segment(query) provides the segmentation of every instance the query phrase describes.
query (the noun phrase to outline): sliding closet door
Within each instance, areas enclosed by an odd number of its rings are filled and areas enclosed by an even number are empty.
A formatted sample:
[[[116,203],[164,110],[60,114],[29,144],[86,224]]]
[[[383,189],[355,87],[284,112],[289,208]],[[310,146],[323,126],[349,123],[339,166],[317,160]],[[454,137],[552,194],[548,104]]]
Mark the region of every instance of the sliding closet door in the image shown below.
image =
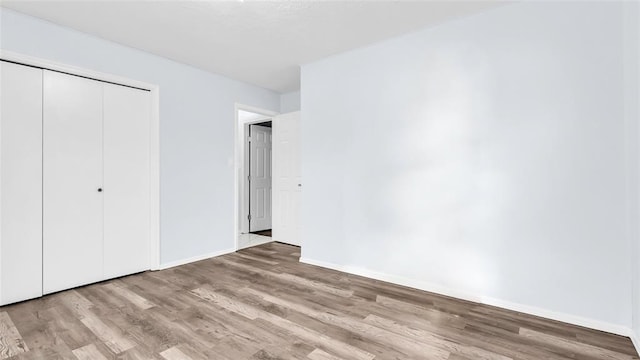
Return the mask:
[[[43,212],[43,289],[45,294],[97,281],[103,280],[103,195],[101,191],[103,178],[102,139],[103,86],[101,82],[44,70],[43,109]]]
[[[42,158],[42,70],[6,62],[0,61],[0,305],[11,303],[37,297],[42,295]]]
[[[150,190],[149,186],[150,148],[150,118],[151,100],[149,92],[117,85],[104,84],[104,231],[104,263],[105,279],[143,271],[149,269],[149,229],[150,223],[149,204]]]

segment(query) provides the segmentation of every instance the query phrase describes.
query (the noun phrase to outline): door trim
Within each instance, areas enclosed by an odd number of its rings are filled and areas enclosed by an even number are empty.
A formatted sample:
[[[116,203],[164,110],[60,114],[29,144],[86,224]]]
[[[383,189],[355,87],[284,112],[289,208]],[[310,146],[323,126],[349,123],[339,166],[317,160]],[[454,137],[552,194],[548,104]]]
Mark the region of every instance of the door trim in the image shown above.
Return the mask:
[[[245,187],[244,182],[246,179],[245,168],[244,151],[246,135],[243,127],[248,124],[268,121],[273,117],[280,113],[239,103],[236,102],[234,108],[234,186],[234,220],[233,224],[234,228],[234,251],[239,250],[239,242],[240,230],[244,220],[239,212],[244,210],[240,205],[243,198],[241,195]],[[264,116],[264,118],[257,119],[240,123],[238,112],[241,110],[256,113]]]
[[[160,170],[159,147],[159,86],[110,74],[100,72],[44,59],[4,50],[0,50],[0,60],[6,61],[47,70],[55,71],[105,82],[150,91],[152,102],[151,106],[150,133],[150,182],[149,186],[150,194],[150,210],[148,266],[150,270],[160,270]]]

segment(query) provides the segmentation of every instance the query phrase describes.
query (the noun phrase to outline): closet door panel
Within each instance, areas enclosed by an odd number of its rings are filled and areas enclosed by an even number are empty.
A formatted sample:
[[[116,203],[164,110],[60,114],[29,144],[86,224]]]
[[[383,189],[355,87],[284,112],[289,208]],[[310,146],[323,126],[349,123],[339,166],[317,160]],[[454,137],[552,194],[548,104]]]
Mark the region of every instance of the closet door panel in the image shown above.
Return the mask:
[[[150,115],[151,101],[150,92],[116,85],[104,84],[104,239],[105,278],[116,277],[149,269],[149,237],[150,215],[149,211],[150,191],[149,185],[150,147]]]
[[[103,193],[98,191],[102,186],[103,161],[102,156],[102,109],[103,88],[100,82],[44,70],[43,153],[43,289],[45,294],[97,281],[103,280]]]
[[[0,61],[0,305],[11,303],[37,297],[42,295],[42,70],[6,62]]]

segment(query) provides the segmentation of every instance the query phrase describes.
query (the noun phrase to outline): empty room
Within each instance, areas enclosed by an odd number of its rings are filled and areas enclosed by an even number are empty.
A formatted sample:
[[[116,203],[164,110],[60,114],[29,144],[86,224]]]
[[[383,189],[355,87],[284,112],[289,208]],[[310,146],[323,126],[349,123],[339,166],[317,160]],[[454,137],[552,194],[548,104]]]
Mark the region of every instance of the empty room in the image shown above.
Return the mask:
[[[186,360],[287,359],[332,360],[441,359],[446,360],[639,359],[640,341],[640,0],[567,1],[443,0],[434,1],[312,0],[305,1],[211,0],[0,0],[0,360],[63,359],[90,360],[123,359]]]

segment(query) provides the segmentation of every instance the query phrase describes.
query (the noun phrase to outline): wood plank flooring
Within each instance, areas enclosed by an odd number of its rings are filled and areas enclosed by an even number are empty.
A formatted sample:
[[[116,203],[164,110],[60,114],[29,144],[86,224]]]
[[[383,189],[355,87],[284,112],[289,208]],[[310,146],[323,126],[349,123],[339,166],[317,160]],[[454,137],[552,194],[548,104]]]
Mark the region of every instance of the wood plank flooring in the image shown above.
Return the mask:
[[[269,243],[235,253],[157,272],[147,272],[58,293],[38,299],[0,308],[0,359],[147,359],[170,360],[225,359],[299,359],[322,360],[347,359],[367,360],[376,359],[527,360],[550,359],[639,359],[630,341],[626,338],[500,309],[459,300],[299,263],[299,248],[277,243]]]

